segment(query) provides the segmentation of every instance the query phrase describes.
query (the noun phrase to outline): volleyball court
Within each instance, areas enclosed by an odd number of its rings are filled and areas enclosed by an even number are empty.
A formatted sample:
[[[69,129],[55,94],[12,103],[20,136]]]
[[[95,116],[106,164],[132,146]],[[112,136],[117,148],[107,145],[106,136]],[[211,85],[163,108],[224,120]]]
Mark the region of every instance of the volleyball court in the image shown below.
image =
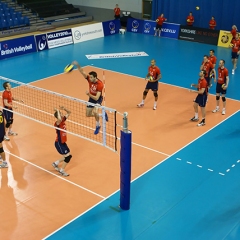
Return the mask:
[[[150,92],[143,108],[139,109],[136,105],[141,99],[146,82],[136,77],[90,66],[86,66],[84,72],[96,71],[100,80],[105,75],[106,101],[102,111],[108,112],[109,122],[102,120],[102,130],[100,134],[94,135],[95,122],[94,118],[86,118],[85,113],[88,85],[78,71],[54,76],[27,85],[1,77],[1,81],[11,81],[13,96],[24,100],[24,104],[18,104],[14,119],[14,129],[20,134],[16,137],[12,137],[10,142],[4,142],[10,167],[9,176],[6,176],[6,169],[1,169],[2,178],[5,182],[7,177],[11,179],[10,184],[15,187],[13,192],[2,183],[3,196],[2,203],[5,207],[5,213],[8,213],[6,229],[0,238],[5,239],[12,237],[35,239],[43,238],[73,219],[87,211],[94,206],[105,200],[119,189],[119,135],[122,123],[122,112],[128,112],[129,118],[129,130],[133,132],[132,159],[132,181],[157,165],[225,119],[226,117],[219,114],[207,114],[206,127],[196,127],[196,123],[188,122],[193,115],[192,102],[195,96],[186,89],[166,84],[160,83],[158,109],[152,111],[153,97]],[[71,175],[66,178],[62,177],[52,168],[51,163],[60,157],[54,147],[55,134],[53,108],[64,104],[72,113],[67,122],[68,144],[73,157],[66,170]],[[228,116],[239,110],[239,103],[233,100],[228,100]],[[215,97],[210,94],[207,109],[209,113],[215,106]],[[18,215],[25,216],[18,222]]]

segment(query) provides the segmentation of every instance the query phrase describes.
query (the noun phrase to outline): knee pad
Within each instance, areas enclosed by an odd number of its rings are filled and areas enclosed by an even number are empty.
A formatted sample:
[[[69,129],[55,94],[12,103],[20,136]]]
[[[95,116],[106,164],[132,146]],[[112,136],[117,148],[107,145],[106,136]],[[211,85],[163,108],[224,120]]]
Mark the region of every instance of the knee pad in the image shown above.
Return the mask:
[[[3,147],[0,148],[0,153],[3,153],[4,151]]]
[[[145,97],[148,93],[148,91],[144,91],[143,94]]]
[[[226,98],[224,97],[222,97],[222,101],[225,102],[226,100]]]
[[[70,156],[65,157],[64,162],[69,163],[72,157],[72,155],[68,155]]]
[[[158,97],[158,93],[154,92],[154,97]]]
[[[9,128],[12,123],[12,120],[8,120],[6,123],[6,128]]]
[[[216,100],[219,100],[220,98],[220,96],[216,96]]]

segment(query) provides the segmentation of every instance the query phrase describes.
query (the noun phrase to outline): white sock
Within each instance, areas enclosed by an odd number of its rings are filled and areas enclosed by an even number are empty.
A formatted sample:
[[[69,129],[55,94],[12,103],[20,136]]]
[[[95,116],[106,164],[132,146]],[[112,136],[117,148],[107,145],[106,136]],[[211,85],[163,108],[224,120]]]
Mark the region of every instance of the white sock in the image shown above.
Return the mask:
[[[155,100],[154,105],[155,106],[157,106],[157,102]]]
[[[216,106],[216,109],[219,109],[219,106]]]
[[[224,111],[225,111],[225,108],[221,109]]]
[[[58,160],[54,162],[56,163],[54,164],[58,165],[60,161]]]
[[[141,104],[144,104],[145,100],[142,100]]]
[[[60,172],[64,172],[64,168],[63,170],[61,167]]]
[[[96,126],[100,126],[100,122],[98,121],[96,121]]]
[[[195,113],[195,118],[198,118],[198,113]]]
[[[4,164],[8,164],[6,163],[8,162],[3,160],[2,163]]]

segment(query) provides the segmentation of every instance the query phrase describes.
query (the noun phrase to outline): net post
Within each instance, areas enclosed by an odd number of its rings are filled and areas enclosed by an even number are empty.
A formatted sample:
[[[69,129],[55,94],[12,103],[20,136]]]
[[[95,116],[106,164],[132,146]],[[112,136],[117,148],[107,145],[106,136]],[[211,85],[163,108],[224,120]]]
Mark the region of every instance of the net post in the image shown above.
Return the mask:
[[[121,145],[120,154],[120,208],[124,210],[129,210],[130,208],[130,194],[131,174],[131,162],[132,142],[132,135],[131,131],[128,130],[128,113],[124,111],[123,118],[123,128],[121,131],[121,139],[120,141]]]

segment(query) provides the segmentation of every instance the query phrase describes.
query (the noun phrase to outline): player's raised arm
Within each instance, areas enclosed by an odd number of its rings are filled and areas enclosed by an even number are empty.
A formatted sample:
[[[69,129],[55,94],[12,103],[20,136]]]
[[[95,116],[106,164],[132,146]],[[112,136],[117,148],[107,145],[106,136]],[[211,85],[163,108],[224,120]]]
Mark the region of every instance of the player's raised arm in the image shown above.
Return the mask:
[[[87,75],[81,67],[77,61],[73,61],[72,64],[76,66],[79,71],[83,76],[86,80],[87,76]]]
[[[65,116],[67,119],[70,115],[71,113],[72,112],[63,106],[58,107],[62,110],[66,111],[67,114]]]
[[[60,124],[62,120],[60,111],[58,110],[60,109],[54,108],[54,117],[57,119],[56,124],[59,125]]]

